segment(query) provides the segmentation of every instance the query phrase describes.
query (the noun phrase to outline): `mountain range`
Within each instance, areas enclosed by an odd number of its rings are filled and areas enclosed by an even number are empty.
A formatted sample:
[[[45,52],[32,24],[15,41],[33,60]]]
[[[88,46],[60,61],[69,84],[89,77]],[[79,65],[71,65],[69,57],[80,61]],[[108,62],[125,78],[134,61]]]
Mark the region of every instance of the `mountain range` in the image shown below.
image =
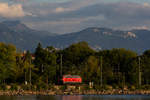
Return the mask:
[[[34,49],[39,42],[41,42],[42,43],[44,39],[45,38],[47,38],[45,37],[50,35],[47,35],[51,33],[44,31],[38,31],[31,29],[24,24],[23,24],[19,21],[3,21],[5,22],[1,22],[0,25],[0,42],[9,43],[14,44],[18,49],[23,50],[34,50]]]
[[[117,48],[124,48],[132,50],[138,52],[136,53],[141,53],[148,49],[150,49],[149,43],[150,41],[150,31],[148,30],[141,29],[135,30],[126,31],[120,30],[116,30],[108,28],[104,28],[94,27],[87,28],[78,32],[69,33],[61,35],[56,34],[44,31],[39,31],[32,29],[28,27],[24,24],[19,21],[4,21],[0,23],[0,42],[11,43],[15,45],[16,45],[16,47],[22,50],[29,50],[33,51],[36,47],[39,42],[45,47],[46,46],[53,46],[59,48],[65,48],[72,44],[72,43],[76,43],[81,41],[85,41],[89,43],[90,46],[94,49],[99,50]]]

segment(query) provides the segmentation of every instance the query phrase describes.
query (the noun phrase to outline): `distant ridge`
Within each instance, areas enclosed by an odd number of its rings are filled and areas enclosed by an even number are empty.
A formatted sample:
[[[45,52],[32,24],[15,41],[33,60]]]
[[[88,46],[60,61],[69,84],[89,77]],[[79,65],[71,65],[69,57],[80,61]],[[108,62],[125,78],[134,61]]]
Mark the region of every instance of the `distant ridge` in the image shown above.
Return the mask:
[[[124,48],[136,51],[136,52],[141,53],[145,50],[150,49],[149,43],[150,41],[150,31],[148,30],[135,30],[127,31],[115,30],[107,28],[102,28],[92,27],[83,30],[79,32],[72,33],[58,36],[49,37],[46,42],[47,44],[48,42],[50,46],[51,45],[58,47],[66,47],[73,43],[79,42],[80,41],[84,41],[88,42],[91,47],[98,50],[105,49],[120,48]]]
[[[48,34],[52,34],[51,33],[44,31],[37,31],[29,28],[24,24],[19,21],[4,21],[0,23],[0,42],[11,43],[15,45],[16,45],[16,47],[22,50],[34,50],[34,49],[40,41],[42,43],[44,39],[44,38],[48,36]]]
[[[43,46],[54,46],[58,48],[65,48],[72,44],[72,43],[76,43],[81,41],[85,41],[88,42],[91,47],[97,50],[105,49],[120,48],[124,48],[136,51],[136,52],[141,53],[145,50],[150,49],[149,43],[150,41],[150,31],[148,30],[141,29],[135,30],[135,29],[130,31],[114,30],[109,28],[105,28],[91,27],[80,31],[67,34],[59,35],[55,35],[52,33],[44,31],[38,31],[31,29],[24,24],[19,21],[5,21],[0,23],[0,42],[11,43],[15,45],[16,45],[16,47],[21,49],[22,50],[34,50],[37,45],[39,42],[43,44]]]

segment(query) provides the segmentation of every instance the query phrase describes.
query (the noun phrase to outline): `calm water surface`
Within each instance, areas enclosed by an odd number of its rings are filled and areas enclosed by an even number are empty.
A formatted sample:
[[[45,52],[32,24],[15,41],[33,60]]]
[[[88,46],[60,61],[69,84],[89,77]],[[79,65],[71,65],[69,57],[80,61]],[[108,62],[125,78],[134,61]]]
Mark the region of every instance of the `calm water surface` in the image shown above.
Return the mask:
[[[142,95],[86,95],[82,96],[84,95],[72,96],[67,95],[63,96],[59,96],[60,95],[56,96],[9,96],[11,97],[7,96],[0,96],[0,100],[150,100],[150,96],[146,95],[148,96]]]

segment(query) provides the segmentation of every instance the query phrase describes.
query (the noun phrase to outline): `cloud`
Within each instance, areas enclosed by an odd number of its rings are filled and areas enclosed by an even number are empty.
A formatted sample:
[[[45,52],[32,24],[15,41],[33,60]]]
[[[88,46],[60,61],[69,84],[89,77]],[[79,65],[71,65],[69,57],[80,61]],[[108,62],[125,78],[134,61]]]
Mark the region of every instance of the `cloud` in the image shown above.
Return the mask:
[[[99,2],[102,2],[104,0],[75,0],[77,1],[73,1],[64,3],[60,3],[61,6],[65,6],[63,7],[58,7],[53,11],[56,13],[60,13],[70,11],[75,11],[87,6],[95,4]]]
[[[75,8],[68,8],[70,7],[66,8],[62,7],[58,7],[52,12],[57,13],[61,13],[66,12],[75,11],[77,9]]]
[[[37,17],[38,16],[30,12],[24,12],[26,17],[27,16]]]
[[[66,11],[68,9],[66,9],[62,7],[59,7],[55,9],[54,12],[59,13]]]
[[[44,30],[48,30],[55,33],[60,33],[62,34],[68,32],[66,33],[78,31],[85,28],[86,27],[92,27],[94,23],[96,21],[97,22],[99,22],[105,20],[104,16],[103,15],[99,15],[97,16],[91,16],[84,18],[70,18],[66,19],[54,20],[37,21],[37,20],[34,22],[30,21],[32,22],[28,21],[30,22],[26,22],[26,24],[35,29]],[[88,23],[88,25],[85,23],[89,21],[90,20],[94,21],[92,24],[92,22]],[[56,29],[56,27],[59,27],[59,29]]]
[[[142,5],[144,5],[144,7],[150,7],[150,4],[146,2]]]
[[[30,1],[28,0],[11,0],[10,1],[17,2],[21,2]]]
[[[34,27],[36,29],[49,30],[47,31],[62,33],[81,30],[88,27],[104,27],[127,30],[132,28],[133,29],[143,29],[150,28],[150,12],[149,14],[150,8],[148,3],[143,3],[125,2],[103,3],[105,2],[101,2],[105,0],[73,0],[75,1],[58,4],[44,4],[46,3],[39,5],[39,6],[35,4],[35,6],[25,7],[27,8],[26,10],[24,6],[24,10],[32,12],[34,12],[34,14],[39,15],[35,18],[29,17],[23,20],[27,23],[30,23],[30,26]],[[32,9],[29,8],[31,7]]]
[[[140,29],[146,30],[150,29],[146,26],[135,26],[130,29],[142,30]]]
[[[38,15],[38,14],[41,15],[46,15],[56,13],[56,14],[61,13],[65,13],[71,11],[75,11],[90,5],[93,5],[99,3],[103,1],[106,1],[104,0],[68,0],[68,2],[60,2],[62,3],[58,2],[60,3],[56,2],[51,2],[47,0],[47,2],[41,1],[43,2],[35,2],[29,3],[25,2],[27,3],[21,3],[23,4],[25,9],[32,10],[34,12]],[[63,0],[58,0],[61,1]]]
[[[13,18],[20,17],[24,17],[25,15],[25,13],[24,12],[21,4],[18,4],[8,5],[8,3],[0,3],[0,16],[7,18]]]

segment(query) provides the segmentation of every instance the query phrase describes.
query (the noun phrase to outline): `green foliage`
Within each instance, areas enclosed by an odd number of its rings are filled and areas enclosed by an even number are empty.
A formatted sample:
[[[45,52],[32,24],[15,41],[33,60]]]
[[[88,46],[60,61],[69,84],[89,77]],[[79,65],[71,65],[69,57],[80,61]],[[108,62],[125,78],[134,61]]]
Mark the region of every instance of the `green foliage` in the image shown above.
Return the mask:
[[[0,79],[1,83],[5,83],[7,79],[14,75],[14,69],[16,65],[16,49],[13,45],[7,44],[9,45],[2,43],[0,43]]]
[[[129,89],[132,91],[136,90],[136,87],[134,85],[130,85]]]
[[[21,87],[21,89],[25,90],[29,90],[36,91],[37,90],[37,86],[36,85],[32,85],[28,84],[29,85],[22,84]]]
[[[18,90],[18,88],[17,84],[11,84],[11,86],[10,90]]]
[[[90,89],[89,85],[84,85],[83,89],[81,90],[90,90]]]
[[[140,88],[146,90],[150,90],[150,85],[144,85]]]
[[[65,91],[67,89],[67,85],[62,85],[64,86],[61,86],[60,90]]]
[[[42,82],[40,82],[36,84],[37,86],[37,90],[39,91],[43,90],[47,90],[48,89],[48,85],[41,81]]]
[[[21,88],[24,90],[30,90],[30,85],[26,85],[24,84],[20,86],[22,87]]]
[[[35,55],[35,62],[34,60],[35,65],[38,70],[37,74],[40,76],[44,76],[45,77],[45,81],[47,81],[47,85],[49,83],[55,83],[56,79],[55,80],[56,76],[56,72],[57,64],[56,60],[57,60],[56,52],[55,48],[51,47],[51,46],[44,49],[42,48],[41,44],[38,44],[38,47],[36,48]]]
[[[135,79],[138,79],[134,76],[137,76],[136,68],[139,66],[137,66],[137,62],[138,61],[134,60],[137,56],[137,54],[136,53],[129,50],[127,50],[120,48],[122,49],[116,49],[100,51],[98,54],[98,55],[103,57],[103,75],[104,80],[103,80],[105,84],[116,84],[120,85],[118,84],[123,84],[123,82],[132,84],[136,84],[137,80]]]
[[[63,71],[68,72],[68,71],[71,72],[73,71],[69,68],[71,68],[73,66],[77,67],[76,68],[75,72],[76,70],[80,70],[80,64],[84,62],[89,56],[95,53],[94,50],[91,49],[86,42],[78,42],[80,43],[73,44],[67,48],[62,51],[63,59]]]
[[[116,84],[112,84],[113,89],[119,89],[119,86]]]
[[[42,66],[45,55],[44,56],[44,51],[41,44],[39,43],[36,49],[35,54],[35,58],[34,63],[36,66],[37,67],[40,69],[39,71],[41,71],[41,68]]]
[[[106,85],[105,84],[102,88],[105,90],[112,90],[112,86]]]
[[[141,88],[145,89],[149,89],[150,81],[150,50],[145,51],[142,55],[138,56],[135,52],[129,50],[123,49],[102,50],[97,52],[90,48],[86,42],[78,42],[80,43],[73,44],[67,48],[60,50],[56,50],[53,46],[49,46],[43,49],[41,44],[39,43],[34,53],[35,59],[32,58],[32,54],[28,51],[23,54],[19,52],[16,53],[16,48],[12,45],[8,44],[0,43],[0,85],[1,83],[0,89],[5,90],[4,84],[12,84],[12,90],[16,90],[16,84],[24,84],[24,82],[27,82],[27,85],[22,85],[21,88],[25,90],[45,90],[53,88],[51,84],[61,84],[60,80],[62,79],[61,72],[61,54],[62,56],[62,75],[68,74],[77,75],[81,75],[83,83],[87,84],[92,81],[94,84],[94,89],[102,90],[101,83],[101,77],[104,90],[105,89],[110,89],[111,86],[117,89],[122,88],[127,85],[132,91],[138,87],[139,77],[139,62],[138,58],[140,57],[140,64],[141,70],[140,68],[142,79],[142,84]],[[62,87],[62,89],[66,87]],[[89,88],[88,84],[87,87]]]
[[[99,85],[94,85],[94,89],[97,90],[103,90],[104,88]]]
[[[85,66],[82,72],[83,81],[87,83],[92,82],[97,83],[97,84],[101,82],[99,82],[100,80],[100,69],[99,62],[97,58],[93,56],[90,56],[85,63]]]
[[[6,84],[0,84],[0,90],[7,90]]]
[[[142,78],[142,82],[145,84],[150,84],[150,57],[149,53],[150,51],[147,51],[143,53],[145,54],[140,57],[141,59],[141,68]]]

